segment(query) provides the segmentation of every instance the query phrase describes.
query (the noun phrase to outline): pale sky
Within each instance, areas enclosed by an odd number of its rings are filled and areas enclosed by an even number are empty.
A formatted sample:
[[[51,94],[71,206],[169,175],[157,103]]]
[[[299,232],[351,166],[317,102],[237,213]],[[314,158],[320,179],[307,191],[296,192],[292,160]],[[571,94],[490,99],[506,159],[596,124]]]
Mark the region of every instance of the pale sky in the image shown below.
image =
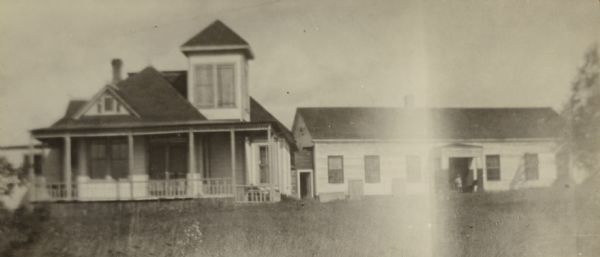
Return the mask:
[[[289,127],[297,106],[402,106],[403,95],[412,94],[419,106],[466,106],[470,107],[543,106],[560,107],[568,95],[569,87],[586,49],[600,40],[600,3],[596,0],[472,0],[450,1],[436,0],[358,1],[305,0],[189,1],[49,1],[42,4],[25,1],[0,1],[0,145],[27,144],[28,130],[48,126],[63,115],[69,99],[88,99],[110,79],[110,59],[122,58],[126,72],[134,72],[151,65],[160,70],[187,69],[185,56],[178,51],[180,45],[216,19],[222,20],[250,43],[257,58],[250,64],[250,93]]]

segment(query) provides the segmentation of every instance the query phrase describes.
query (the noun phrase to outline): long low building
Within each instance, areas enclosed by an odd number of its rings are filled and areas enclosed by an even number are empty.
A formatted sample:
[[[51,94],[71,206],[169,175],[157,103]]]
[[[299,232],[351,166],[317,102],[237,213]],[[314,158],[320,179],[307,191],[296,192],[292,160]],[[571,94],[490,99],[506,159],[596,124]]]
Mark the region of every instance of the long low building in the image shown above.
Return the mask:
[[[550,108],[392,108],[336,107],[332,108],[298,108],[292,130],[300,151],[295,157],[298,169],[295,181],[294,194],[300,197],[317,197],[324,201],[362,195],[414,194],[441,191],[458,191],[463,192],[508,190],[512,189],[550,186],[557,178],[556,155],[561,122],[558,114]]]

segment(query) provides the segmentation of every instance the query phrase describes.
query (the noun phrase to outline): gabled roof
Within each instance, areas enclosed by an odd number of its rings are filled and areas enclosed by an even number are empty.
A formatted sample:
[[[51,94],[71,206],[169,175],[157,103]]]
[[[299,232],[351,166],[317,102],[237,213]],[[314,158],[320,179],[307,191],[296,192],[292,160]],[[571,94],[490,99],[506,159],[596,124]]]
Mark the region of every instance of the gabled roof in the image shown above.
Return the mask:
[[[550,108],[434,108],[428,109],[394,108],[350,107],[340,107],[338,108],[298,108],[297,112],[304,121],[313,139],[334,139],[339,140],[350,139],[379,139],[383,140],[392,139],[520,139],[555,138],[559,136],[560,116]]]
[[[152,67],[147,67],[135,75],[117,84],[118,92],[140,115],[145,120],[156,120],[165,121],[172,120],[176,121],[189,120],[205,120],[206,118],[190,103],[165,79],[161,73]]]
[[[290,142],[295,142],[293,135],[290,130],[286,127],[276,118],[264,108],[261,104],[257,102],[254,98],[250,97],[250,122],[269,122],[275,124],[275,129],[281,132],[283,137]]]
[[[111,91],[115,93],[139,115],[139,117],[126,115],[104,116],[81,116],[76,119],[75,114],[87,105],[89,101],[84,102],[79,100],[70,102],[65,116],[61,119],[51,126],[51,128],[67,128],[97,126],[118,123],[133,123],[181,121],[191,121],[206,120],[206,118],[181,95],[157,70],[152,67],[147,67],[141,71],[118,83],[115,87],[111,86]]]
[[[78,111],[85,106],[88,101],[86,100],[71,100],[68,105],[67,109],[64,116],[67,117],[72,117]]]
[[[151,125],[156,126],[157,122],[170,125],[177,124],[187,125],[192,124],[206,124],[212,126],[220,123],[227,124],[239,123],[244,124],[270,123],[274,125],[274,129],[279,132],[289,142],[294,142],[291,132],[259,103],[254,98],[250,97],[250,122],[237,122],[229,120],[223,121],[215,120],[209,121],[186,99],[187,71],[166,71],[160,72],[150,66],[137,73],[130,73],[127,79],[118,83],[114,91],[138,113],[140,117],[125,115],[97,116],[82,116],[77,119],[72,118],[76,113],[86,106],[89,101],[75,100],[70,101],[64,117],[51,126],[50,129],[100,129]]]
[[[198,51],[200,52],[205,51],[230,51],[241,50],[247,55],[249,59],[254,59],[249,44],[244,39],[222,22],[220,20],[216,20],[197,34],[184,43],[181,47],[181,49],[184,53]]]

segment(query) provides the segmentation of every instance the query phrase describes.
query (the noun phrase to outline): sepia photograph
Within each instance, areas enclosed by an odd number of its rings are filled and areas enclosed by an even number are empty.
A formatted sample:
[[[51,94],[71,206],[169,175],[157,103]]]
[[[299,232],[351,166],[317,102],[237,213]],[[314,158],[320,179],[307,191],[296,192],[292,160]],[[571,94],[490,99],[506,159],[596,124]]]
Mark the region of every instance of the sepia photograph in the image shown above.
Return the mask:
[[[82,0],[32,1],[0,0],[0,257],[193,257],[197,256],[292,257],[600,257],[600,1],[596,0],[180,0]]]

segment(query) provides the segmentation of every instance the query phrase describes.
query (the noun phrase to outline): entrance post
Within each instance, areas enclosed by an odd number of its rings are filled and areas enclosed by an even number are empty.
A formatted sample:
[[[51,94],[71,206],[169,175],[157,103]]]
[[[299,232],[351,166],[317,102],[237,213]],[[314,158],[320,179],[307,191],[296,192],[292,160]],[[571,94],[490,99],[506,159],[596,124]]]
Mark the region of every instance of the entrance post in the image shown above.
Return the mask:
[[[236,158],[235,137],[235,133],[234,129],[231,129],[230,132],[231,160],[232,176],[232,182],[231,180],[232,186],[232,193],[234,197],[234,201],[236,197],[236,170]]]
[[[188,133],[188,168],[188,183],[191,187],[191,193],[194,198],[198,193],[198,184],[199,184],[197,180],[198,177],[196,171],[196,165],[195,142],[194,135],[191,129]]]
[[[68,134],[64,138],[64,150],[65,148],[64,155],[63,163],[64,169],[64,178],[66,198],[67,200],[71,200],[72,194],[72,180],[71,175],[72,177],[71,158],[71,138]]]

